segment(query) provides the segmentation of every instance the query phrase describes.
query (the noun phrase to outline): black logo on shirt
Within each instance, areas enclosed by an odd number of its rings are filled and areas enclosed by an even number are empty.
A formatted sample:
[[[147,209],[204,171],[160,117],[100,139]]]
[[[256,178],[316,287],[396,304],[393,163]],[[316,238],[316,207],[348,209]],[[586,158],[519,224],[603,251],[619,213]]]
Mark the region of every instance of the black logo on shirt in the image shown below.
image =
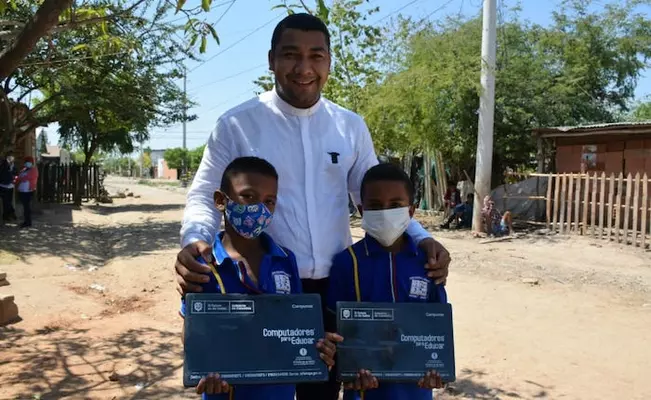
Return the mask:
[[[338,158],[340,154],[341,153],[333,152],[329,152],[327,153],[331,156],[331,160],[332,164],[338,164]]]

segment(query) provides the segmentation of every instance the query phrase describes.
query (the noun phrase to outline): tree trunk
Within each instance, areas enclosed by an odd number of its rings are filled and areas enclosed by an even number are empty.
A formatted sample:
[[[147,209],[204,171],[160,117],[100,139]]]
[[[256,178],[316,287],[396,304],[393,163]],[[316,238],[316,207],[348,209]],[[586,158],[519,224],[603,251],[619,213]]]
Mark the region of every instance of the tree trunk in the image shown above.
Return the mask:
[[[58,23],[60,14],[72,4],[72,0],[45,0],[41,5],[31,20],[27,23],[22,31],[9,47],[0,54],[0,80],[7,78],[20,64],[28,54],[32,51],[39,39]]]

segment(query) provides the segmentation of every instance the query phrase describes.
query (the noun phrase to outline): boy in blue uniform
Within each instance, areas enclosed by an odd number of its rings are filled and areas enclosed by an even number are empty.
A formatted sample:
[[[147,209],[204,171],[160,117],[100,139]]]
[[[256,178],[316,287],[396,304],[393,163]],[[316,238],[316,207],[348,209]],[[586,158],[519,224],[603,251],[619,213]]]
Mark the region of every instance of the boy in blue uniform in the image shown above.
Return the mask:
[[[380,164],[368,170],[363,179],[361,187],[362,212],[362,227],[366,232],[366,237],[335,256],[332,265],[327,301],[328,309],[334,312],[338,301],[378,302],[448,302],[444,287],[433,282],[422,267],[426,262],[426,256],[405,232],[415,210],[413,186],[407,174],[401,169],[391,164]],[[371,371],[361,370],[355,382],[346,386],[344,400],[362,399],[367,400],[432,400],[432,389],[443,387],[439,374],[429,370],[418,383],[378,383]]]
[[[212,272],[209,283],[202,284],[202,292],[207,293],[222,293],[259,294],[263,293],[282,294],[301,293],[301,284],[294,254],[289,250],[278,245],[264,231],[271,222],[275,207],[278,185],[278,176],[274,167],[265,160],[255,157],[242,157],[236,159],[228,165],[223,174],[220,189],[214,193],[215,206],[224,213],[225,229],[217,237],[213,245],[213,259],[208,263],[202,259],[198,260],[211,266]],[[294,400],[295,392],[295,384],[276,385],[242,385],[235,387],[220,379],[218,374],[213,374],[201,380],[196,389],[205,399],[222,400]],[[327,334],[326,339],[321,339],[317,344],[323,361],[331,367],[334,363],[335,343],[342,340],[337,334]],[[185,316],[185,303],[182,299],[180,314]]]

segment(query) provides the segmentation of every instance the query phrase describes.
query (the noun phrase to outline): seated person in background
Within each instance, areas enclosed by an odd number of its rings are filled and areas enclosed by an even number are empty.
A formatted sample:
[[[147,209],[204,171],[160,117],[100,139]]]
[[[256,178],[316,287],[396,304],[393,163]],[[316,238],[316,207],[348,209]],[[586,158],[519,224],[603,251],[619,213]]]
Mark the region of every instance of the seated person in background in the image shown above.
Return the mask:
[[[413,186],[407,174],[399,167],[389,164],[379,164],[368,170],[364,176],[361,184],[362,218],[362,227],[366,232],[366,237],[334,257],[330,276],[327,303],[328,310],[335,313],[337,301],[380,302],[448,303],[444,285],[436,285],[427,275],[427,271],[421,267],[428,261],[426,255],[405,231],[415,211]],[[444,387],[440,377],[435,371],[427,371],[419,383],[379,383],[370,370],[361,370],[356,381],[345,386],[344,400],[432,400],[432,389]]]
[[[453,211],[455,207],[461,203],[461,194],[459,190],[456,186],[456,182],[448,181],[447,186],[446,192],[444,196],[445,216],[449,215],[449,213]]]
[[[456,206],[452,214],[445,223],[441,225],[441,229],[450,229],[450,224],[454,221],[457,229],[467,228],[471,228],[472,224],[473,205],[474,199],[474,193],[469,193],[465,202]]]
[[[503,215],[496,209],[493,201],[489,196],[485,196],[484,201],[484,206],[482,209],[482,223],[485,233],[496,236],[513,235],[512,217],[510,212],[508,211]]]

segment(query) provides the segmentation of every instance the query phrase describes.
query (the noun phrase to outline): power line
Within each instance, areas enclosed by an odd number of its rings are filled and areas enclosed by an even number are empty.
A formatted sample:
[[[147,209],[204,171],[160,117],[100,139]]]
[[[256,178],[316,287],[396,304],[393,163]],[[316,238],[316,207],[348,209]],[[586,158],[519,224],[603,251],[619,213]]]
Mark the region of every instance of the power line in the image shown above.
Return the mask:
[[[285,11],[280,13],[273,18],[266,22],[262,25],[256,28],[248,34],[242,37],[235,42],[230,45],[211,57],[201,62],[201,63],[187,72],[192,72],[204,65],[208,62],[212,60],[235,46],[245,40],[265,27],[278,19],[281,15],[285,15]]]
[[[211,85],[229,80],[236,77],[257,69],[267,65],[267,63],[263,63],[247,69],[225,77],[219,79],[190,89],[190,91],[194,90],[200,87],[200,88],[204,88]]]
[[[428,19],[434,14],[444,9],[450,4],[456,0],[449,0],[441,6],[431,12],[421,19],[421,22],[423,22]]]
[[[236,0],[232,0],[231,4],[230,4],[222,14],[213,25],[217,25],[224,17],[229,11],[233,6],[235,4]]]
[[[250,93],[255,91],[255,88],[249,88],[249,89],[234,96],[230,96],[229,99],[219,103],[210,108],[211,109],[206,110],[206,112],[211,111],[223,105],[228,103],[233,100],[242,96],[245,94]]]
[[[378,23],[397,13],[414,4],[424,0],[413,0],[388,14],[376,21],[374,22],[377,23]]]
[[[231,3],[231,4],[235,2],[237,0],[228,0],[223,2],[214,4],[211,6],[211,10],[213,10],[217,8],[228,4]],[[188,19],[188,15],[184,16],[168,22],[168,23],[172,24],[183,20]]]

